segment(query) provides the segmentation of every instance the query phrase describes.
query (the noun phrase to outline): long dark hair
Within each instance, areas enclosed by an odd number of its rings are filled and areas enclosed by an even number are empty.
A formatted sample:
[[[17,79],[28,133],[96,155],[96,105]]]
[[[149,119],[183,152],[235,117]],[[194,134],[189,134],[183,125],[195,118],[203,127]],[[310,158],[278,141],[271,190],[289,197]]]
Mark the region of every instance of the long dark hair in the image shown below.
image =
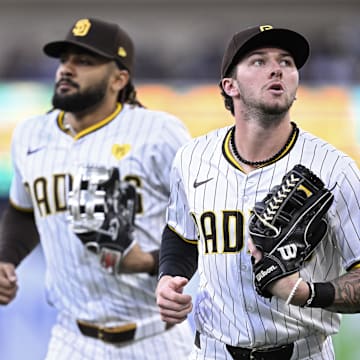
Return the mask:
[[[125,87],[119,92],[118,97],[118,101],[122,104],[126,103],[130,105],[142,107],[144,107],[137,98],[137,95],[135,87],[132,82],[130,77],[129,81]],[[130,74],[129,70],[119,61],[115,61],[119,69],[123,70],[127,70],[130,76]]]
[[[144,107],[137,98],[137,94],[135,88],[133,84],[130,80],[126,86],[119,92],[118,96],[118,100],[121,104],[126,103],[135,106]]]

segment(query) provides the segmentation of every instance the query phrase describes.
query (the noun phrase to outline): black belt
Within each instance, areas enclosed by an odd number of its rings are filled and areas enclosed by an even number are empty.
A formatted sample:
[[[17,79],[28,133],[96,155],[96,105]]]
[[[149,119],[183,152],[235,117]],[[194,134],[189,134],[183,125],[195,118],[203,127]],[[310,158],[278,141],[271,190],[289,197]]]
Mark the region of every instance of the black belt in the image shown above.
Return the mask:
[[[103,327],[90,323],[79,320],[77,320],[77,324],[81,333],[86,336],[101,340],[107,343],[118,343],[130,341],[134,340],[136,329],[136,323],[130,323],[122,326],[112,327]]]
[[[293,352],[294,344],[292,343],[286,345],[264,349],[251,349],[239,347],[235,347],[230,345],[226,345],[227,350],[234,360],[246,360],[244,359],[253,360],[290,360]],[[200,349],[200,333],[196,330],[195,339],[195,345]]]
[[[100,340],[104,342],[113,344],[131,341],[135,338],[136,327],[137,327],[136,323],[129,323],[125,325],[113,327],[103,327],[96,324],[91,323],[80,320],[76,320],[77,324],[80,331],[83,335]],[[169,329],[174,325],[166,323],[165,330]]]
[[[248,359],[255,360],[290,360],[293,352],[294,344],[290,344],[284,345],[282,346],[259,350],[260,349],[251,349],[238,347],[234,347],[229,345],[225,345],[228,351],[234,360]]]

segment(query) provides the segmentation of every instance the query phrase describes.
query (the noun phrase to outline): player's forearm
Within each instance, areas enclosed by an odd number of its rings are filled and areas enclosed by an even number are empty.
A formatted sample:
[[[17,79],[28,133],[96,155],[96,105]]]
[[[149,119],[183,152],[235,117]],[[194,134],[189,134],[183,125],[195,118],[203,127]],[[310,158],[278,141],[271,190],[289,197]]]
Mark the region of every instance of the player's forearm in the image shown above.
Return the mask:
[[[344,313],[360,313],[360,269],[355,269],[336,279],[331,282],[335,288],[335,298],[333,304],[325,309],[333,312]]]
[[[137,243],[129,252],[123,259],[120,266],[120,271],[124,273],[148,273],[154,276],[158,274],[159,264],[159,250],[155,250],[150,252],[144,252]]]
[[[360,269],[356,269],[351,271],[344,275],[330,282],[316,283],[311,284],[301,279],[297,285],[298,274],[294,274],[279,280],[269,286],[269,290],[273,295],[282,299],[285,301],[290,300],[290,304],[299,306],[320,307],[332,312],[345,313],[360,313]]]
[[[299,306],[303,306],[306,302],[309,297],[310,293],[309,292],[309,288],[306,282],[299,278],[299,273],[294,273],[294,274],[280,279],[269,286],[269,290],[271,294],[284,300],[285,301],[289,301],[290,304]],[[290,293],[293,291],[293,294]]]
[[[33,214],[20,211],[10,206],[8,206],[3,213],[0,225],[0,261],[12,263],[16,266],[34,249],[39,242],[39,236],[36,227]]]
[[[159,277],[165,275],[178,276],[191,279],[197,268],[198,262],[198,254],[197,245],[187,242],[176,233],[166,226],[163,232],[160,255],[159,266]]]

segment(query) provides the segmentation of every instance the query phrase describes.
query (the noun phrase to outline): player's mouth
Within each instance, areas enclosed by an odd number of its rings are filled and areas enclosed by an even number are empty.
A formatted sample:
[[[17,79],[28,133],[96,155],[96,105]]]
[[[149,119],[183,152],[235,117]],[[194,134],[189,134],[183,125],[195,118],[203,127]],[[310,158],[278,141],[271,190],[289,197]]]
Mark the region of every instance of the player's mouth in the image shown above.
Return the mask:
[[[56,84],[56,90],[57,90],[62,93],[67,92],[72,88],[76,88],[77,89],[79,88],[78,84],[77,84],[69,79],[60,79]]]
[[[283,94],[285,89],[284,88],[283,84],[280,82],[272,82],[267,88],[267,90],[276,95],[278,95]]]

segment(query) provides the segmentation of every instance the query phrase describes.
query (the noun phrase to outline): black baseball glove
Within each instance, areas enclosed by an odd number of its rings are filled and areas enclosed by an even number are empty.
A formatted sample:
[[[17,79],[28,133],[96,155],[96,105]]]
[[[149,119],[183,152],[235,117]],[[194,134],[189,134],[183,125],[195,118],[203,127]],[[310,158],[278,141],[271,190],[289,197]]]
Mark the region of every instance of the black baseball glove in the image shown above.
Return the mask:
[[[80,167],[79,172],[75,175],[71,190],[68,196],[68,206],[69,214],[68,219],[70,227],[81,240],[89,250],[99,255],[101,265],[110,273],[118,273],[121,259],[131,248],[134,243],[134,222],[136,206],[136,190],[134,186],[127,182],[120,180],[119,171],[117,168],[94,167]]]
[[[261,251],[263,256],[261,260],[255,263],[253,258],[254,283],[258,294],[270,299],[272,295],[268,290],[268,286],[276,280],[296,272],[300,269],[304,262],[312,253],[324,237],[327,231],[328,224],[325,216],[333,200],[333,194],[325,188],[321,179],[304,166],[298,164],[284,176],[281,184],[272,188],[268,195],[260,202],[256,203],[249,221],[249,232],[255,247]]]

